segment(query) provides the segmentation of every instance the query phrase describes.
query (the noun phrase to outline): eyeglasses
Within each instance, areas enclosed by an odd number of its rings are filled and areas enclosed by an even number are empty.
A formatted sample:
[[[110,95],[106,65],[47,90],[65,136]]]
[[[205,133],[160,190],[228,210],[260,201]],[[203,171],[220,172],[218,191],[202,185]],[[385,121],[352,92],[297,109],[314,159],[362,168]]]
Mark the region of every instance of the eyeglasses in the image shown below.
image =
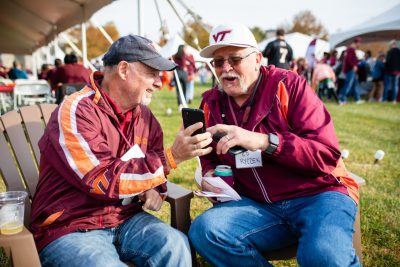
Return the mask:
[[[229,56],[227,59],[223,58],[218,58],[211,60],[210,64],[215,68],[219,68],[223,66],[226,60],[227,60],[230,65],[232,66],[236,66],[240,64],[242,60],[250,56],[252,54],[257,52],[255,51],[253,51],[248,54],[244,56]]]

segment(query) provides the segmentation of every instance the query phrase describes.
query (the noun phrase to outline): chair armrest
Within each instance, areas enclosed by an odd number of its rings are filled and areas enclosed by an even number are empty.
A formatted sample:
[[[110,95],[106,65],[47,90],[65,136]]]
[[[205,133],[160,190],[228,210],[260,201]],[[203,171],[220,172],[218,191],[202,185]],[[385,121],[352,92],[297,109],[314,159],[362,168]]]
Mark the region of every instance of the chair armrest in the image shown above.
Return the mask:
[[[182,187],[176,184],[169,182],[167,184],[168,191],[167,200],[170,204],[171,208],[171,226],[181,231],[187,235],[191,222],[190,215],[190,202],[193,197],[193,193],[189,190]]]
[[[41,266],[37,250],[34,241],[33,236],[24,225],[23,231],[17,234],[13,235],[0,235],[0,246],[6,247],[10,247],[11,250],[12,266],[17,267],[23,267],[28,266],[35,267],[39,267]]]

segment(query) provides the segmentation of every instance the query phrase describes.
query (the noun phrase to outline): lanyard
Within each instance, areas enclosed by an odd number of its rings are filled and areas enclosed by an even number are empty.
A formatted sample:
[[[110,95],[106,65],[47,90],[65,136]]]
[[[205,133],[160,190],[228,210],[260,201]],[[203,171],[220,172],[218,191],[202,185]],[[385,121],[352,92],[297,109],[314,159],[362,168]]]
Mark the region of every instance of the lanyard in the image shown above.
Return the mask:
[[[247,123],[250,113],[252,105],[254,104],[254,101],[255,95],[257,91],[262,78],[262,74],[260,73],[253,91],[251,95],[250,99],[247,105],[246,106],[241,124],[240,123],[240,127],[244,127],[242,126]],[[228,97],[228,102],[229,106],[235,125],[239,125],[238,124],[235,113],[234,112],[230,98]],[[224,109],[222,115],[222,117],[225,123],[225,106],[224,104]]]

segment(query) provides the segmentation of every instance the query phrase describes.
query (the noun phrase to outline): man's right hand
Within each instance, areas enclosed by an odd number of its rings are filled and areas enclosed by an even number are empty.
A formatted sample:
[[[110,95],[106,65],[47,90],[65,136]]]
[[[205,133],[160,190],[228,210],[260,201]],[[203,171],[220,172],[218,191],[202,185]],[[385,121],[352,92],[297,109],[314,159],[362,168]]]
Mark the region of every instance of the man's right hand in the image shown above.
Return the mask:
[[[190,126],[185,129],[182,127],[175,139],[175,140],[171,148],[172,153],[176,163],[178,164],[183,161],[193,158],[193,157],[206,155],[212,151],[212,147],[207,147],[212,141],[212,135],[208,132],[191,136],[196,130],[202,128],[203,124],[200,122],[197,123]]]

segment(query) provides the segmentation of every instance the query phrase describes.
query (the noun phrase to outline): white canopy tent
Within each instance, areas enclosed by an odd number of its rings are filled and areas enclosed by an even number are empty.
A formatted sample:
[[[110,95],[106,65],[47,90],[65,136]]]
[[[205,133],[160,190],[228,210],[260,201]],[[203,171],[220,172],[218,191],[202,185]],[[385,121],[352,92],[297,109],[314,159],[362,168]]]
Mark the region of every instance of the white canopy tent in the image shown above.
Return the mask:
[[[307,49],[310,43],[314,38],[314,37],[297,32],[293,32],[295,33],[290,33],[285,35],[285,39],[288,44],[292,47],[293,51],[293,57],[296,58],[302,57],[305,58]],[[315,50],[315,55],[317,59],[321,59],[324,52],[329,52],[330,48],[328,42],[321,39],[317,39]],[[274,41],[277,37],[273,37],[263,41],[258,44],[259,50],[263,51],[269,42]]]
[[[362,37],[363,42],[384,41],[394,39],[400,39],[400,4],[397,5],[383,13],[367,21],[349,29],[346,31],[334,34],[331,36],[330,41],[331,47],[347,45],[352,42],[353,37]]]

